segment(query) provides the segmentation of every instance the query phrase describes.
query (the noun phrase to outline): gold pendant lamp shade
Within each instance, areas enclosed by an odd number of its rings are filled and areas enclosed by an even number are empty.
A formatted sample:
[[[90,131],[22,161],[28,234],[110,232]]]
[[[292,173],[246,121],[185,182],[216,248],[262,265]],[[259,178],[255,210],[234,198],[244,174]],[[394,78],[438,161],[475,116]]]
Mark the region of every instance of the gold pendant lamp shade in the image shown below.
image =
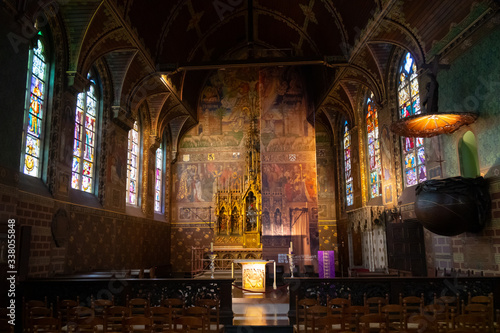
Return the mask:
[[[436,135],[453,133],[462,126],[472,124],[477,118],[477,114],[466,112],[457,112],[455,113],[426,113],[403,118],[391,124],[391,131],[401,136],[410,137],[431,137]]]

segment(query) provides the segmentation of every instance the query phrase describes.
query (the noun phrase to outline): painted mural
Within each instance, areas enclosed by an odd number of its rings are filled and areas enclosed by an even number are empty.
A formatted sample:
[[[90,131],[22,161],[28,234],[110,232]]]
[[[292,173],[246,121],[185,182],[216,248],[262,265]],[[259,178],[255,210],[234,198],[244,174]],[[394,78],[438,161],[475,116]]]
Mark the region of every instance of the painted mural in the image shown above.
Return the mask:
[[[240,70],[221,70],[212,75],[203,89],[201,95],[198,110],[200,115],[199,119],[199,123],[196,128],[183,137],[180,144],[181,148],[238,147],[244,144],[243,137],[245,132],[251,105],[258,97],[258,72],[253,69],[242,69]]]
[[[267,68],[260,71],[262,184],[263,196],[263,228],[264,246],[270,248],[276,247],[275,252],[279,252],[279,248],[283,247],[284,238],[278,236],[287,236],[293,243],[294,252],[300,255],[297,265],[313,264],[312,257],[316,255],[319,246],[317,205],[318,197],[316,166],[316,150],[314,128],[307,120],[307,113],[308,103],[305,87],[300,77],[300,73],[294,68]],[[274,250],[268,250],[267,255],[272,254]]]
[[[262,251],[272,256],[286,252],[290,242],[294,242],[294,251],[306,258],[302,263],[311,264],[311,256],[315,256],[319,246],[318,229],[318,191],[316,171],[316,150],[314,128],[306,119],[308,103],[306,93],[298,71],[291,68],[250,68],[234,70],[219,70],[210,77],[202,90],[198,106],[199,124],[192,129],[181,139],[178,162],[173,166],[173,190],[172,239],[174,267],[178,265],[178,270],[188,270],[185,254],[194,246],[209,248],[213,234],[218,234],[216,242],[221,242],[214,210],[217,191],[225,190],[238,192],[246,189],[246,143],[251,113],[259,115],[262,197],[261,221],[262,225]],[[185,232],[195,227],[208,236],[194,242],[193,236]],[[227,245],[236,246],[241,237],[230,232]]]

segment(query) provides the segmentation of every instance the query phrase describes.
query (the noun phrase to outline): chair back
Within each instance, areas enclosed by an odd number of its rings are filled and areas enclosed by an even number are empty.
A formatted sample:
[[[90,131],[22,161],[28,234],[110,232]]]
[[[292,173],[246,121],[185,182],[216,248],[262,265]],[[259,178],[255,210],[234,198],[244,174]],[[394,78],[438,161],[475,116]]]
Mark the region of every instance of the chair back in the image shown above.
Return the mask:
[[[205,331],[205,326],[202,319],[203,318],[191,316],[183,316],[178,318],[174,319],[174,331],[186,333],[190,333],[199,332],[204,333]]]
[[[128,317],[124,318],[123,323],[123,332],[134,333],[132,332],[150,333],[154,333],[154,328],[153,321],[151,317],[139,316]]]
[[[31,318],[30,332],[33,333],[43,332],[44,333],[60,333],[61,331],[61,320],[60,318],[48,317],[40,317],[36,318]]]

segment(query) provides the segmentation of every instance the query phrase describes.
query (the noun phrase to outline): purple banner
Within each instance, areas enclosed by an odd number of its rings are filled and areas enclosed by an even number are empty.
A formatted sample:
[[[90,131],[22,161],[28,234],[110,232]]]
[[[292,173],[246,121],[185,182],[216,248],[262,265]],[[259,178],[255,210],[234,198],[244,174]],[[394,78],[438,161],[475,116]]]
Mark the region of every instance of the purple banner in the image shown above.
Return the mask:
[[[335,268],[334,251],[318,251],[318,265],[319,277],[322,278],[331,278],[335,277]]]

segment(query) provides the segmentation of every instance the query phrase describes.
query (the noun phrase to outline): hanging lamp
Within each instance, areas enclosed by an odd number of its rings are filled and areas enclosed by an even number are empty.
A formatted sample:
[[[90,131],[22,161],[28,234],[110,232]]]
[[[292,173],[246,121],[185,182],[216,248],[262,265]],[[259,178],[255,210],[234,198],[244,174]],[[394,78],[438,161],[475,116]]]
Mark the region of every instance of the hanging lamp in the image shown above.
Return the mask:
[[[454,132],[463,126],[472,124],[477,118],[477,114],[469,112],[456,112],[442,113],[438,112],[438,83],[434,74],[437,70],[438,65],[437,60],[435,60],[433,73],[428,73],[430,80],[427,84],[427,94],[421,105],[422,109],[420,113],[400,119],[391,124],[390,128],[392,132],[405,137],[423,137],[427,138],[442,134],[449,134]]]

